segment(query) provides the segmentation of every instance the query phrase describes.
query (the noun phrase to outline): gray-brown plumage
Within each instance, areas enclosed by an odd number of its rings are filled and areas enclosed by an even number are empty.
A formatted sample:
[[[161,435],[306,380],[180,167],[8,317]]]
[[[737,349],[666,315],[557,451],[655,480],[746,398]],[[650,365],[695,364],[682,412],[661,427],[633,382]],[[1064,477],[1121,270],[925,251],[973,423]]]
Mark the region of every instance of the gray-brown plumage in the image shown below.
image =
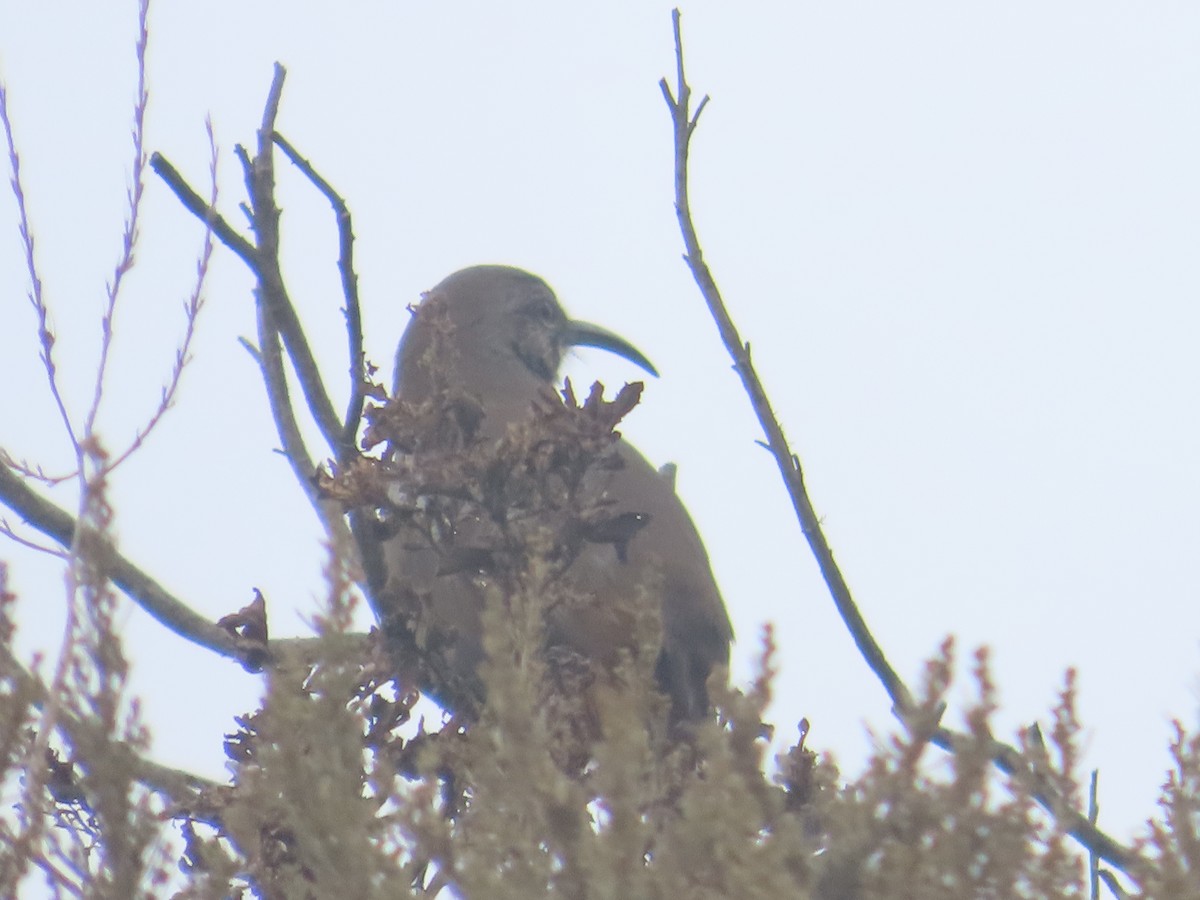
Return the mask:
[[[605,625],[604,610],[631,596],[644,596],[661,603],[663,639],[655,673],[662,690],[671,698],[673,721],[700,718],[709,710],[705,681],[715,665],[727,665],[732,629],[701,540],[674,490],[672,478],[655,470],[635,449],[621,440],[615,450],[621,465],[589,476],[591,489],[612,502],[614,514],[637,514],[645,524],[623,546],[621,542],[589,543],[571,560],[562,578],[587,602],[547,615],[547,646],[561,646],[590,660],[607,660],[630,636]],[[566,349],[578,345],[599,346],[620,354],[653,373],[653,368],[632,346],[604,329],[568,319],[547,283],[528,272],[505,266],[478,266],[453,273],[430,292],[422,304],[436,304],[438,316],[414,315],[398,350],[395,391],[401,401],[418,404],[449,388],[476,400],[483,413],[476,436],[489,442],[501,439],[512,424],[530,419],[536,399],[553,386]],[[436,631],[451,668],[470,679],[483,656],[480,620],[484,598],[477,572],[448,570],[436,553],[400,535],[385,546],[390,596],[423,597],[420,606],[428,619],[422,627]]]

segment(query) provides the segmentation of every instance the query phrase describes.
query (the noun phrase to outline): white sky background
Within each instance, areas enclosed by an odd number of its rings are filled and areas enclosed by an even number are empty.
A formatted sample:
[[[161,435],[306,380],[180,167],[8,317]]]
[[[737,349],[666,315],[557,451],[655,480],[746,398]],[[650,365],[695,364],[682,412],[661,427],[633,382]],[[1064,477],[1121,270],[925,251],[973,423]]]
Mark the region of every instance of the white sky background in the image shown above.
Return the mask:
[[[897,669],[912,683],[945,634],[957,634],[961,655],[988,643],[1002,694],[1001,737],[1047,713],[1068,666],[1079,666],[1089,765],[1101,767],[1102,824],[1125,838],[1153,811],[1173,716],[1195,723],[1199,630],[1197,360],[1200,221],[1200,8],[1190,4],[686,3],[682,12],[690,76],[697,93],[712,93],[693,151],[693,202],[706,252],[805,470],[814,499],[860,607]],[[892,729],[887,700],[836,616],[710,320],[684,266],[671,201],[670,123],[656,81],[673,70],[669,3],[272,4],[212,0],[203,4],[157,3],[151,14],[148,140],[205,193],[208,112],[221,147],[221,207],[235,224],[244,191],[233,145],[253,142],[275,59],[289,67],[278,126],[350,202],[370,357],[388,372],[409,303],[455,268],[479,262],[513,263],[546,276],[570,312],[624,333],[662,370],[623,430],[653,461],[680,463],[678,486],[704,536],[737,630],[736,677],[745,682],[769,619],[784,650],[774,719],[788,740],[802,714],[812,721],[811,746],[835,751],[848,774],[857,773],[870,744],[865,728]],[[212,619],[243,606],[257,585],[268,596],[272,635],[300,634],[323,589],[318,526],[279,455],[255,367],[235,339],[254,334],[250,276],[241,261],[217,247],[192,362],[176,410],[112,484],[122,551]],[[104,284],[116,259],[129,169],[135,3],[0,3],[0,54],[66,391],[77,417],[90,394]],[[122,301],[101,437],[118,450],[156,402],[179,336],[203,229],[150,174],[137,267]],[[177,638],[133,608],[124,625],[159,759],[220,778],[223,732],[256,703],[261,681]],[[12,196],[0,193],[0,446],[61,472],[71,460],[40,369]],[[286,277],[341,405],[346,385],[334,224],[326,203],[279,157]],[[62,586],[54,563],[6,543],[26,648],[54,646],[63,613]],[[638,371],[598,351],[580,351],[568,368],[578,385],[599,377],[613,390]]]

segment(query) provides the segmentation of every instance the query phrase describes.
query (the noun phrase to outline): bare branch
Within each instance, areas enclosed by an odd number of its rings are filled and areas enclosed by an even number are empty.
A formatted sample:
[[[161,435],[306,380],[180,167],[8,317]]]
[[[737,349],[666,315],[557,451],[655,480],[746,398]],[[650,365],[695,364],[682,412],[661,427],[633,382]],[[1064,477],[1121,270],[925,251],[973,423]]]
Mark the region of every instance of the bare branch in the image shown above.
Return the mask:
[[[306,447],[292,407],[279,345],[280,338],[291,360],[306,403],[331,450],[340,457],[347,453],[345,436],[351,428],[338,420],[283,280],[279,262],[279,211],[274,198],[275,181],[272,154],[277,117],[286,70],[277,63],[258,136],[258,150],[253,159],[242,145],[235,146],[251,202],[243,208],[256,234],[254,245],[239,235],[216,213],[212,203],[206,204],[162,156],[156,153],[150,163],[192,213],[210,223],[217,236],[249,265],[259,282],[255,293],[259,324],[259,346],[253,355],[260,367],[280,442],[298,483],[310,501],[332,541],[338,546],[350,546],[349,534],[340,509],[320,500],[312,483],[315,464]],[[362,346],[360,337],[352,340],[352,346]],[[353,314],[357,316],[357,297],[353,301]],[[343,259],[349,262],[348,250],[344,247]],[[347,281],[353,286],[352,272]]]
[[[17,858],[25,857],[21,847],[36,846],[45,826],[45,818],[34,814],[47,774],[42,764],[49,747],[50,737],[66,714],[68,681],[79,673],[80,653],[106,646],[95,696],[114,716],[126,670],[118,642],[109,644],[112,597],[102,570],[107,542],[99,537],[111,523],[111,512],[104,498],[106,456],[94,432],[112,334],[112,318],[123,276],[132,266],[142,188],[146,42],[149,0],[139,0],[136,60],[138,93],[135,109],[133,184],[129,193],[130,209],[124,232],[123,251],[108,289],[108,302],[102,318],[101,358],[96,377],[92,400],[79,434],[74,430],[59,391],[52,355],[53,337],[48,327],[48,314],[34,260],[34,242],[29,229],[19,178],[19,163],[6,109],[0,96],[0,111],[9,144],[14,192],[17,197],[28,270],[33,284],[31,299],[39,320],[44,368],[74,451],[79,489],[79,511],[65,558],[66,615],[52,679],[25,762],[26,774],[18,804],[25,813],[25,824],[18,839]],[[115,723],[101,716],[100,727],[108,734]],[[6,467],[0,467],[0,474],[14,478]]]
[[[688,157],[690,140],[708,98],[703,98],[694,115],[690,114],[691,89],[685,77],[679,9],[672,13],[677,83],[674,93],[665,78],[659,84],[671,113],[674,130],[675,207],[686,251],[684,256],[712,316],[765,435],[804,534],[838,610],[860,652],[891,697],[895,714],[907,725],[907,717],[914,708],[911,692],[890,664],[855,604],[807,493],[799,458],[792,452],[751,360],[750,344],[741,339],[703,255],[690,210],[688,186]],[[1033,779],[1036,800],[1061,821],[1068,832],[1090,851],[1126,872],[1146,864],[1139,855],[1099,830],[1044,783],[1016,749],[996,740],[991,747],[991,759],[1000,770],[1016,777]],[[940,725],[929,740],[951,753],[964,737]]]
[[[135,53],[137,77],[136,100],[134,105],[133,150],[134,156],[131,175],[131,185],[128,191],[128,212],[122,236],[122,250],[114,270],[112,279],[106,287],[107,301],[101,320],[101,338],[100,355],[94,382],[93,397],[82,428],[85,435],[93,433],[96,419],[100,408],[112,339],[114,313],[125,274],[134,266],[134,253],[138,238],[138,221],[145,184],[146,155],[144,148],[145,116],[148,100],[146,85],[146,52],[148,37],[146,9],[147,0],[141,2]]]
[[[65,560],[67,555],[64,550],[47,545],[43,545],[18,535],[6,518],[0,517],[0,533],[12,541],[31,550]]]
[[[802,529],[839,611],[861,653],[883,683],[896,708],[903,711],[913,708],[911,694],[884,655],[853,600],[847,583],[837,564],[806,490],[799,460],[791,451],[752,362],[749,344],[743,342],[728,312],[712,274],[704,260],[697,233],[691,217],[688,187],[688,151],[697,118],[689,116],[691,90],[685,79],[679,10],[673,12],[678,84],[676,101],[665,79],[659,82],[672,114],[675,140],[675,206],[686,250],[685,259],[716,323],[723,343],[733,360],[781,475]]]
[[[342,429],[323,385],[314,359],[284,284],[279,262],[279,211],[274,196],[273,134],[286,71],[277,63],[258,137],[258,152],[252,161],[242,149],[240,155],[250,188],[254,228],[257,238],[256,258],[259,281],[256,293],[260,364],[276,429],[295,478],[317,513],[331,541],[338,546],[353,546],[340,507],[319,497],[313,479],[316,466],[305,445],[291,402],[280,347],[281,338],[289,353],[307,404],[329,446],[336,451]]]
[[[35,259],[35,242],[29,223],[25,200],[25,195],[20,176],[20,160],[15,144],[13,129],[8,109],[6,87],[0,82],[0,120],[6,137],[10,168],[10,183],[17,203],[19,232],[22,240],[27,271],[30,279],[30,290],[28,297],[37,317],[39,340],[42,350],[40,355],[46,372],[51,393],[66,431],[73,446],[78,448],[79,442],[58,386],[56,366],[53,359],[53,346],[55,339],[48,322],[49,313],[43,293],[43,286]]]
[[[329,447],[336,453],[341,441],[342,424],[334,410],[294,307],[289,298],[279,265],[279,210],[274,201],[273,135],[285,74],[282,65],[276,64],[275,73],[258,136],[258,151],[252,163],[250,185],[254,227],[256,235],[259,284],[258,303],[266,305],[273,329],[279,332],[288,351],[307,405]]]
[[[261,656],[261,648],[246,648],[226,631],[202,616],[167,591],[151,577],[115,550],[107,562],[113,582],[139,606],[171,631],[188,641],[249,667]],[[28,524],[64,547],[69,547],[76,529],[74,517],[54,503],[39,496],[14,473],[0,465],[0,502],[12,509]],[[313,662],[317,638],[271,640],[268,664],[287,658]],[[346,635],[355,645],[367,639],[362,635]]]
[[[155,152],[150,159],[150,166],[168,186],[181,202],[185,208],[208,226],[209,224],[219,240],[245,262],[252,272],[257,273],[257,264],[254,246],[242,236],[210,205],[205,202],[186,181],[169,161],[159,153]]]
[[[361,419],[365,397],[365,359],[361,311],[358,293],[358,280],[353,263],[353,246],[354,238],[351,215],[345,200],[283,136],[276,131],[274,141],[297,167],[304,173],[329,201],[337,219],[339,238],[339,254],[338,265],[346,306],[344,311],[346,318],[349,353],[351,396],[345,416],[343,429],[336,457],[343,463],[355,452],[355,442]]]
[[[1126,900],[1130,896],[1122,887],[1119,882],[1113,874],[1106,870],[1100,870],[1099,876],[1116,900]]]
[[[366,379],[361,310],[358,296],[357,277],[353,265],[353,232],[351,215],[345,201],[315,169],[283,136],[276,132],[273,139],[293,163],[305,174],[330,202],[337,218],[339,235],[339,268],[346,305],[345,310],[349,355],[351,394],[336,455],[340,463],[346,464],[356,452],[356,439],[361,422],[366,390]],[[386,578],[386,569],[379,540],[359,510],[349,513],[351,531],[356,541],[368,589],[374,591],[381,589]]]
[[[111,472],[122,464],[133,452],[139,448],[172,406],[181,381],[182,373],[190,358],[190,350],[200,309],[203,305],[203,289],[213,248],[213,224],[210,217],[207,224],[200,257],[197,262],[196,280],[191,294],[185,305],[185,331],[183,339],[176,351],[175,360],[170,377],[162,392],[160,402],[144,426],[138,429],[132,442],[106,468]],[[210,118],[205,122],[210,148],[210,178],[211,188],[208,209],[215,209],[217,198],[217,169],[218,151]]]
[[[170,594],[155,581],[115,551],[108,563],[113,581],[141,607],[166,627],[187,640],[225,656],[243,661],[244,653],[237,643],[224,631]],[[75,520],[68,512],[38,495],[17,476],[5,467],[0,467],[0,501],[20,515],[25,522],[65,547],[71,547],[77,530]]]
[[[988,752],[993,763],[1001,772],[1020,780],[1026,784],[1035,800],[1051,813],[1074,839],[1090,853],[1104,860],[1124,872],[1136,877],[1139,871],[1149,865],[1148,861],[1134,850],[1122,844],[1101,830],[1082,813],[1070,807],[1038,772],[1036,767],[1012,745],[994,739]],[[949,752],[955,752],[957,744],[964,740],[963,736],[946,727],[938,727],[930,737],[931,743]]]
[[[48,474],[40,465],[30,463],[25,460],[15,460],[4,448],[0,447],[0,466],[5,466],[24,477],[39,481],[49,486],[54,486],[77,476],[77,472],[73,470],[65,474],[55,475]]]

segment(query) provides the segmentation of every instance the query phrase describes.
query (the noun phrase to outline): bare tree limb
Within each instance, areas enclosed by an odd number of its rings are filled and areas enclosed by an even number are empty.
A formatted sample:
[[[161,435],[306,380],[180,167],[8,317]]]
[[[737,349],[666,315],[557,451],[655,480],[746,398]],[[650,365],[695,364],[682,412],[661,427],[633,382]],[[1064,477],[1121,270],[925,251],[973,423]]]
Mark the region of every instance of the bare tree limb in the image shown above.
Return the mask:
[[[29,300],[38,320],[38,336],[41,349],[41,359],[47,375],[50,391],[65,429],[72,445],[78,447],[79,441],[58,385],[57,370],[53,355],[54,336],[49,324],[49,310],[45,300],[43,285],[36,262],[35,251],[35,240],[29,223],[24,191],[20,175],[20,158],[16,149],[14,132],[8,110],[7,93],[4,85],[0,82],[0,121],[6,138],[10,169],[10,183],[17,205],[19,233],[22,241],[26,267],[30,280]]]
[[[354,454],[365,394],[365,363],[360,306],[353,263],[353,234],[351,216],[343,197],[274,129],[286,71],[277,64],[258,134],[257,151],[253,158],[242,145],[235,146],[251,203],[241,206],[257,236],[254,245],[238,235],[198,196],[167,161],[156,154],[151,164],[193,214],[212,222],[218,237],[248,264],[259,282],[255,292],[259,324],[258,347],[249,349],[260,368],[280,443],[298,484],[312,504],[334,544],[351,548],[361,567],[368,595],[382,587],[385,571],[378,541],[360,515],[351,514],[349,531],[339,508],[320,499],[311,480],[316,466],[304,442],[291,400],[279,344],[280,339],[292,362],[307,405],[333,455],[344,463]],[[340,251],[338,265],[345,297],[351,392],[344,421],[338,421],[283,279],[279,264],[279,210],[274,200],[275,180],[272,147],[277,144],[332,204],[338,221]]]
[[[0,533],[10,540],[33,551],[56,557],[64,561],[67,555],[64,549],[48,545],[44,545],[18,534],[5,518],[0,517]]]
[[[182,379],[183,371],[190,359],[190,348],[195,332],[195,325],[204,302],[203,291],[212,254],[214,229],[211,217],[207,223],[201,251],[196,268],[196,277],[191,294],[185,304],[185,329],[183,338],[176,352],[171,374],[163,388],[159,403],[145,424],[136,431],[134,440],[106,466],[109,472],[115,470],[139,448],[172,406]],[[208,210],[215,209],[218,193],[217,165],[218,153],[211,119],[206,121],[206,132],[209,140],[210,158],[210,194]]]
[[[254,246],[236,230],[190,186],[173,165],[159,153],[155,152],[150,159],[151,168],[167,185],[182,203],[184,207],[204,223],[210,223],[217,238],[247,264],[251,271],[257,274],[257,262]]]
[[[702,100],[693,117],[689,113],[691,90],[685,79],[679,10],[673,12],[677,70],[677,100],[665,78],[659,83],[672,115],[675,141],[675,206],[686,250],[685,259],[716,323],[722,340],[734,363],[779,470],[801,527],[839,611],[862,655],[882,682],[897,709],[904,711],[914,708],[911,694],[885,656],[858,609],[845,579],[837,564],[807,492],[799,459],[791,450],[751,360],[750,345],[743,342],[727,310],[714,278],[705,261],[691,215],[688,188],[688,156],[690,140],[708,98]]]
[[[145,66],[148,37],[147,17],[143,14],[139,16],[139,28],[135,51],[137,76],[136,99],[133,112],[134,124],[132,135],[134,156],[131,172],[131,185],[127,193],[128,212],[122,236],[122,250],[107,289],[106,305],[101,319],[101,338],[100,355],[93,387],[93,397],[82,429],[84,436],[94,433],[96,419],[100,409],[112,340],[112,324],[124,276],[133,267],[135,250],[138,239],[138,222],[145,185],[144,173],[147,160],[144,147],[145,114],[148,103]]]
[[[703,97],[694,114],[690,113],[691,91],[685,76],[679,9],[672,13],[676,64],[676,89],[674,93],[665,77],[659,83],[671,113],[674,130],[674,167],[675,207],[685,247],[685,259],[702,294],[767,439],[767,446],[774,458],[802,530],[840,614],[860,652],[889,694],[896,714],[907,727],[906,718],[914,708],[911,692],[890,664],[857,607],[808,496],[799,457],[792,452],[751,360],[750,343],[742,341],[704,257],[691,214],[688,187],[688,157],[690,141],[709,98]],[[1130,875],[1148,863],[1135,852],[1098,829],[1041,780],[1020,753],[1009,744],[993,741],[990,755],[995,765],[1005,773],[1031,782],[1036,798],[1083,847]],[[934,729],[930,741],[953,753],[957,744],[968,738],[940,725]]]
[[[1119,882],[1113,874],[1106,870],[1100,870],[1099,876],[1116,900],[1126,900],[1130,896],[1122,887]]]
[[[306,403],[331,451],[340,459],[347,454],[346,436],[358,423],[339,422],[284,282],[279,263],[279,211],[274,198],[275,182],[272,152],[275,141],[275,128],[286,70],[277,63],[258,135],[257,151],[253,159],[240,144],[234,150],[242,166],[251,204],[243,207],[257,238],[253,244],[239,235],[199,196],[161,155],[156,154],[151,163],[192,214],[211,222],[218,237],[247,263],[259,282],[255,292],[259,324],[259,346],[253,354],[262,374],[277,432],[295,479],[313,506],[331,540],[338,546],[354,546],[340,509],[318,497],[312,479],[316,465],[305,444],[292,405],[279,345],[280,338],[291,360]],[[350,268],[343,268],[343,283],[355,288],[350,315],[359,320],[355,281]],[[361,347],[361,324],[351,336],[351,348]],[[343,260],[349,265],[349,251],[343,246]],[[361,409],[361,398],[353,401],[352,409]],[[357,369],[361,371],[361,348]]]
[[[136,603],[168,629],[191,642],[256,670],[263,664],[262,647],[246,645],[164,589],[157,581],[115,551],[108,562],[113,582]],[[28,524],[69,550],[77,533],[77,520],[69,513],[36,493],[19,473],[46,479],[41,473],[9,465],[10,457],[0,450],[0,501],[17,513]],[[258,274],[259,251],[231,228],[216,210],[214,200],[203,201],[163,156],[155,154],[150,164],[189,209]],[[302,453],[296,475],[307,489],[327,525],[332,521],[344,532],[339,509],[323,509],[310,481],[315,465]],[[303,641],[271,641],[267,663],[305,646]],[[174,375],[164,394],[163,403],[168,406],[179,371],[188,354],[186,341],[178,353]],[[201,280],[208,254],[203,252],[198,268],[198,282],[187,308],[192,312],[198,305]],[[282,85],[283,71],[278,69],[268,112],[273,115]],[[41,291],[35,268],[31,269],[36,284],[31,299],[37,309]],[[289,414],[290,425],[280,431],[298,437],[299,429]],[[28,237],[26,249],[32,260],[32,236]],[[265,145],[269,154],[271,129],[268,128]],[[131,225],[126,227],[126,243],[130,242]],[[53,340],[43,335],[44,347]],[[279,366],[280,382],[286,385]],[[210,135],[210,150],[216,151]],[[284,297],[284,307],[291,307]],[[144,439],[146,428],[140,434]]]
[[[171,631],[192,642],[222,655],[246,663],[248,658],[238,642],[225,631],[174,597],[153,579],[119,554],[114,553],[108,564],[113,582],[147,612]],[[39,495],[6,467],[0,466],[0,499],[27,523],[64,547],[71,547],[77,524],[71,514]]]
[[[305,400],[325,440],[335,453],[340,443],[342,424],[336,414],[284,283],[278,260],[279,242],[279,210],[274,201],[273,139],[277,114],[286,71],[278,62],[258,136],[258,151],[253,161],[253,176],[251,180],[251,197],[254,228],[256,233],[258,273],[262,295],[259,300],[266,303],[294,366]]]
[[[357,452],[356,441],[365,401],[366,377],[361,310],[358,293],[357,278],[353,265],[353,232],[351,215],[344,199],[284,137],[276,132],[273,140],[329,201],[337,218],[339,238],[339,253],[338,266],[346,303],[345,312],[349,354],[351,394],[336,455],[339,462],[345,465]],[[386,569],[380,542],[361,511],[351,511],[349,515],[351,530],[357,544],[368,591],[372,594],[382,588],[386,579]]]
[[[259,283],[255,294],[258,317],[260,365],[277,431],[296,480],[311,502],[333,544],[352,548],[353,544],[339,505],[320,498],[313,479],[317,466],[307,451],[291,402],[280,349],[280,338],[287,348],[307,404],[330,448],[337,452],[342,431],[283,280],[279,262],[279,210],[274,197],[273,136],[286,70],[277,63],[258,136],[258,150],[253,160],[248,160],[244,150],[241,154],[250,189]]]
[[[107,562],[113,582],[140,607],[171,631],[186,640],[253,669],[262,662],[261,647],[249,647],[175,597],[149,575],[119,553],[114,552]],[[39,495],[7,468],[0,466],[0,501],[19,515],[26,523],[64,547],[70,547],[76,528],[75,520],[70,513]],[[270,665],[285,658],[313,663],[317,660],[316,652],[319,642],[334,639],[324,638],[272,639],[266,663]],[[365,651],[367,635],[344,635]]]
[[[353,262],[353,246],[354,238],[351,215],[345,200],[283,136],[276,131],[273,141],[322,193],[331,204],[337,221],[339,237],[339,252],[338,265],[346,306],[344,310],[347,326],[349,370],[351,392],[337,453],[338,461],[345,463],[356,451],[356,439],[365,400],[365,358],[361,310],[358,293],[358,281]]]

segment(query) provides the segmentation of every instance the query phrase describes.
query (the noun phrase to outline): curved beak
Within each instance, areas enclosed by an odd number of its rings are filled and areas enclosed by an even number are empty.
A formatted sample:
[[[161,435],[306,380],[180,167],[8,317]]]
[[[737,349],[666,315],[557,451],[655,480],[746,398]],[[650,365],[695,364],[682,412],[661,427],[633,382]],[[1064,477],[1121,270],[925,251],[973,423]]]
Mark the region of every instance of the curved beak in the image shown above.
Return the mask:
[[[602,327],[589,323],[570,319],[563,328],[562,337],[566,346],[583,346],[594,347],[610,351],[634,363],[653,376],[658,377],[659,373],[646,357],[630,343],[618,335]]]

